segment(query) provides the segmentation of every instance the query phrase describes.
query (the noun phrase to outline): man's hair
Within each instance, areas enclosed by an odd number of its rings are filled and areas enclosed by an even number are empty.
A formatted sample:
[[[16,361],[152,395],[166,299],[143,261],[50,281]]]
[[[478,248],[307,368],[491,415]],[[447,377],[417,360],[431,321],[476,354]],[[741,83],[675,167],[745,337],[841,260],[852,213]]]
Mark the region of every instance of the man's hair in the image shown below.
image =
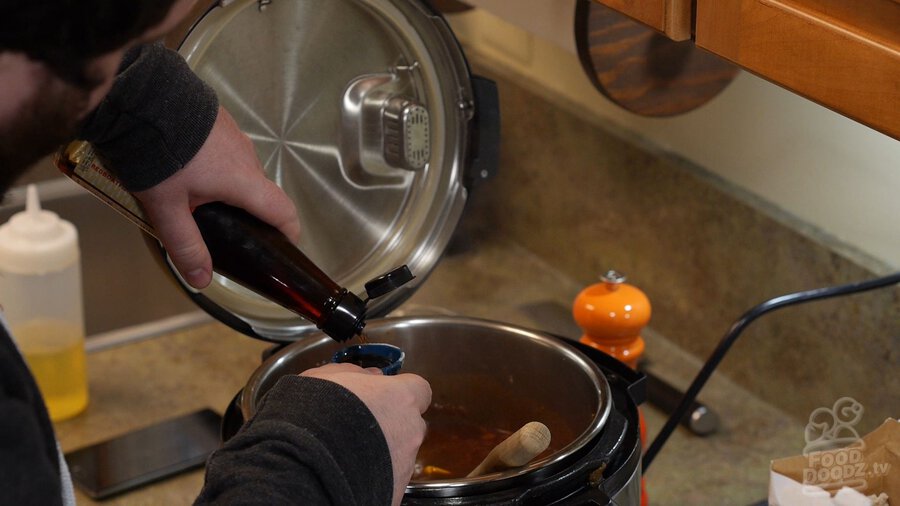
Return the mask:
[[[24,53],[34,60],[43,62],[54,73],[66,82],[84,88],[91,88],[98,84],[86,71],[87,64],[92,59],[120,48],[163,20],[176,0],[0,0],[0,51],[16,51]]]

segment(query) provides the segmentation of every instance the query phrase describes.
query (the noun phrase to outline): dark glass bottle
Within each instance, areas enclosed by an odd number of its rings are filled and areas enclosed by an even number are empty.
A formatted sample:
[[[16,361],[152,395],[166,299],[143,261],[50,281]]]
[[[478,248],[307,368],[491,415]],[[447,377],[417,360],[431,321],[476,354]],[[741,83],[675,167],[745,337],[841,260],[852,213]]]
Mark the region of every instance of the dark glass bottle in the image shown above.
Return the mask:
[[[336,283],[329,277],[276,228],[262,221],[243,210],[220,202],[199,205],[192,214],[211,254],[214,271],[311,321],[327,334],[338,341],[345,341],[361,333],[365,323],[366,302]]]

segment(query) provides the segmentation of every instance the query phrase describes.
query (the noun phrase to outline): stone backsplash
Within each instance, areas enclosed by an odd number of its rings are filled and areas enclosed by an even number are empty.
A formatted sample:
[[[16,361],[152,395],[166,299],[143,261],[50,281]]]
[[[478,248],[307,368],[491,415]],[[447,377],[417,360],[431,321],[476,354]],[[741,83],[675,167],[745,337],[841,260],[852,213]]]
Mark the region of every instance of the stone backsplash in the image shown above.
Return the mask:
[[[510,76],[475,66],[479,73],[496,79],[500,90],[502,127],[501,166],[498,175],[474,190],[460,233],[475,238],[493,233],[503,234],[586,285],[596,282],[601,273],[613,268],[627,274],[629,281],[645,291],[654,306],[650,327],[693,355],[705,359],[734,321],[753,306],[777,295],[874,278],[879,268],[846,254],[850,248],[830,242],[825,236],[738,191],[701,168],[642,143],[634,134],[617,131],[613,125],[590,119]],[[886,417],[900,415],[900,286],[787,308],[762,316],[746,330],[718,369],[739,384],[801,420],[812,411],[847,395],[859,401],[867,411],[859,430],[873,429]]]

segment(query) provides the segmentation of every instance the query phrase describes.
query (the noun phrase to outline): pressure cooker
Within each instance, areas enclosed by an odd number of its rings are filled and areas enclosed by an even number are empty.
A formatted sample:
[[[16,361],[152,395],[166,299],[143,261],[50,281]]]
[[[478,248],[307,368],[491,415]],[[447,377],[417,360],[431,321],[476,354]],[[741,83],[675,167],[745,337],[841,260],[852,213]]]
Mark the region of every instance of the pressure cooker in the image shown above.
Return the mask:
[[[416,277],[412,282],[368,303],[366,331],[369,340],[399,345],[406,354],[403,370],[420,374],[431,382],[435,400],[426,416],[431,426],[443,412],[463,413],[465,420],[505,428],[534,419],[545,422],[554,434],[551,448],[526,467],[475,478],[413,479],[406,492],[404,504],[640,504],[640,451],[637,406],[643,399],[641,376],[597,350],[544,333],[497,322],[457,317],[387,318],[428,276],[442,254],[477,183],[496,172],[499,148],[499,107],[495,83],[473,74],[446,20],[424,0],[237,0],[215,4],[191,28],[178,49],[195,72],[217,91],[220,101],[252,140],[268,176],[286,191],[297,207],[303,233],[299,248],[337,283],[361,295],[368,280],[405,263]],[[262,364],[226,412],[222,438],[229,438],[254,411],[256,404],[278,377],[323,364],[342,346],[295,314],[216,274],[211,286],[198,292],[181,280],[180,285],[198,305],[224,323],[248,335],[276,343],[278,348]]]
[[[428,378],[433,390],[432,405],[424,415],[429,428],[417,458],[417,471],[406,490],[403,505],[565,504],[580,505],[640,505],[640,454],[638,406],[645,398],[643,376],[594,348],[538,331],[500,322],[456,316],[411,316],[371,320],[366,326],[369,339],[401,347],[406,355],[402,369]],[[445,439],[442,433],[454,432],[452,424],[513,430],[532,420],[542,421],[551,431],[551,447],[526,466],[470,478],[464,475],[448,478],[428,476],[418,471],[430,465],[450,467],[478,449],[477,437]],[[327,363],[342,346],[320,331],[273,351],[256,371],[225,412],[222,438],[228,440],[255,413],[261,399],[280,377]],[[485,448],[467,463],[472,467],[488,453]]]

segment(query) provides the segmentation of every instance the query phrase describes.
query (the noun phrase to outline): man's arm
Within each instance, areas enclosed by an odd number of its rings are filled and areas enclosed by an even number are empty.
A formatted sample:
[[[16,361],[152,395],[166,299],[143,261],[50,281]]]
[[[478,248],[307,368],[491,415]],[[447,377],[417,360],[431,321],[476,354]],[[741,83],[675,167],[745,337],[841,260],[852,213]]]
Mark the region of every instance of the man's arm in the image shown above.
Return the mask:
[[[158,43],[137,46],[126,53],[113,86],[108,94],[83,124],[79,136],[91,142],[110,163],[110,168],[130,191],[140,191],[153,187],[185,166],[197,153],[212,131],[218,112],[218,100],[214,90],[194,75],[180,55]]]
[[[191,215],[193,208],[208,202],[220,201],[242,208],[279,229],[295,242],[299,237],[299,223],[293,203],[278,186],[266,178],[251,141],[239,129],[227,111],[219,107],[214,91],[197,77],[178,54],[157,43],[135,48],[127,53],[117,78],[108,96],[86,120],[80,136],[91,142],[109,162],[109,167],[140,200],[173,262],[184,278],[194,287],[202,288],[211,281],[212,268],[209,254]]]
[[[0,399],[0,478],[0,502],[21,505],[47,505],[60,504],[62,500],[56,446],[48,447],[45,436],[39,429],[39,423],[33,412],[33,407],[16,400]],[[48,453],[48,449],[53,451],[52,458]]]
[[[52,426],[43,406],[39,391],[25,364],[5,330],[0,327],[0,502],[21,505],[47,505],[60,504],[62,500],[59,470],[59,456],[53,435]]]
[[[280,380],[266,396],[257,414],[221,449],[214,453],[207,464],[206,482],[196,504],[335,505],[364,505],[383,506],[391,503],[393,492],[392,468],[387,443],[375,418],[357,396],[336,383],[316,378],[286,376]]]

